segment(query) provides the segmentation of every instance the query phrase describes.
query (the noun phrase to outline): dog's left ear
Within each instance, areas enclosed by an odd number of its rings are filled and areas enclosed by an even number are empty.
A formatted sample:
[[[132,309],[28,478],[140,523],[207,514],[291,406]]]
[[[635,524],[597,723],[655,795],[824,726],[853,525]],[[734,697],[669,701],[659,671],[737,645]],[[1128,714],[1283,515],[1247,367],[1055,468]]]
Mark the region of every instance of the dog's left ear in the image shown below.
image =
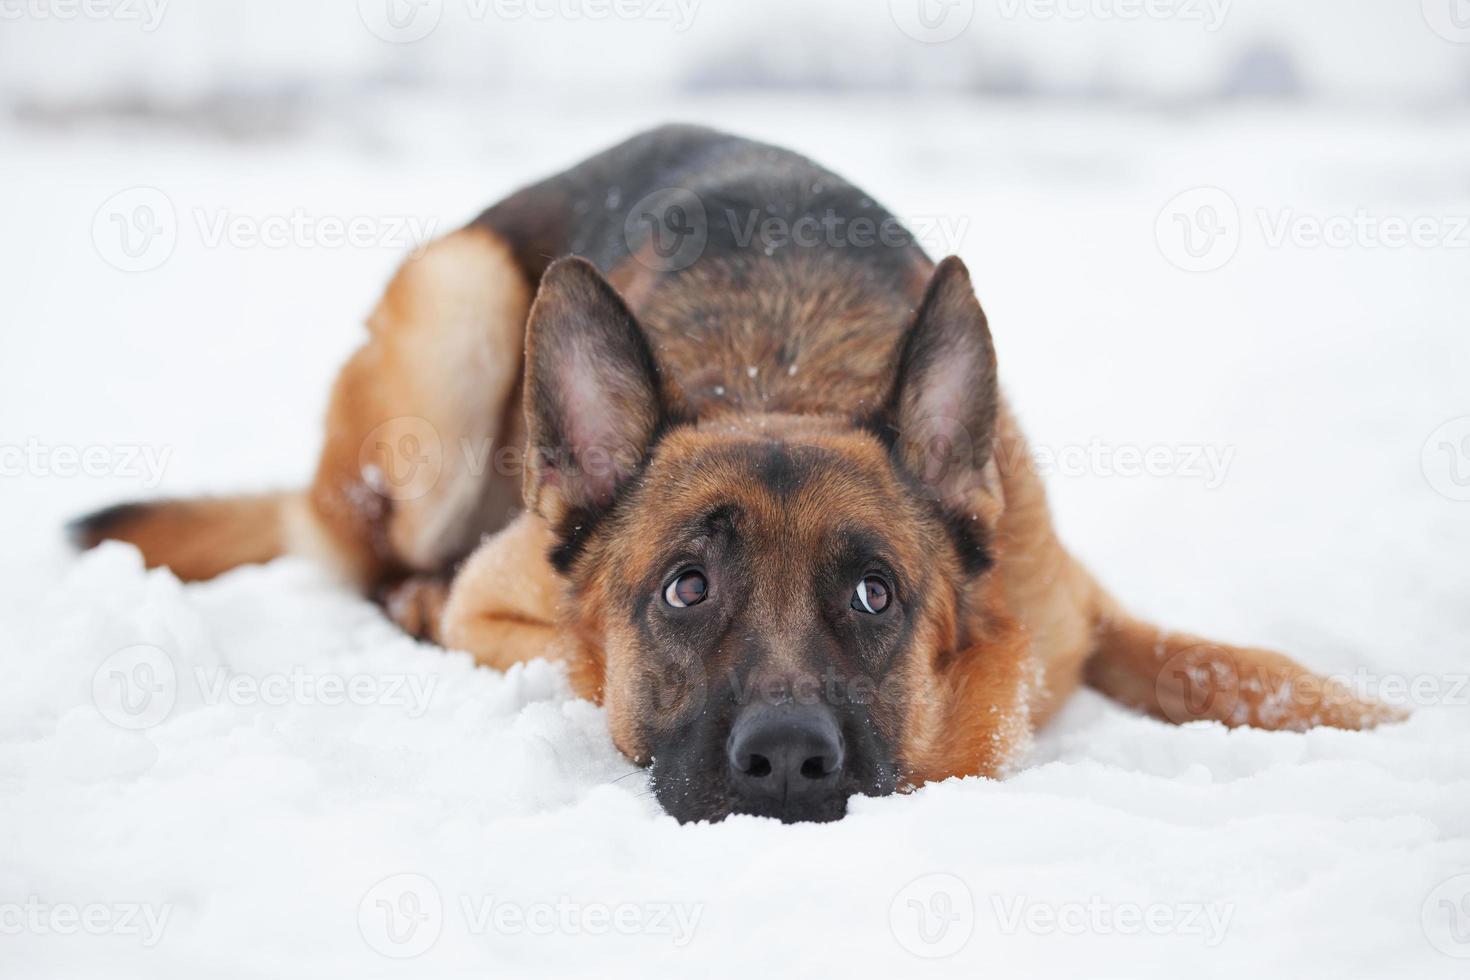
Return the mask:
[[[527,324],[525,405],[530,455],[524,478],[524,497],[528,508],[555,523],[571,512],[595,512],[611,503],[620,487],[639,469],[665,416],[657,364],[642,330],[619,295],[590,262],[576,257],[556,261],[544,275]]]
[[[951,256],[937,266],[903,342],[887,411],[899,462],[939,502],[959,512],[974,510],[976,492],[987,488],[986,469],[992,454],[999,402],[995,352],[987,320],[973,289],[967,268],[959,258]]]

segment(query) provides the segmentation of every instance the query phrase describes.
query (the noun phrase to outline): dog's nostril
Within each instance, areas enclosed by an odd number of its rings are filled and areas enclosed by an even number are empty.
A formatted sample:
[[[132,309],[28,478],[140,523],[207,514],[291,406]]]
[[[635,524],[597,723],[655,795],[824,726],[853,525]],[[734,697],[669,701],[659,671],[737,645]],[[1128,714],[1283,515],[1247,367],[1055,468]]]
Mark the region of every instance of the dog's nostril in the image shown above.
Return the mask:
[[[817,756],[808,758],[802,763],[799,771],[804,778],[815,780],[825,778],[832,770],[826,757]]]
[[[756,704],[745,709],[733,723],[727,745],[730,772],[736,791],[750,799],[802,805],[826,799],[840,791],[845,758],[844,739],[835,713],[823,706]]]

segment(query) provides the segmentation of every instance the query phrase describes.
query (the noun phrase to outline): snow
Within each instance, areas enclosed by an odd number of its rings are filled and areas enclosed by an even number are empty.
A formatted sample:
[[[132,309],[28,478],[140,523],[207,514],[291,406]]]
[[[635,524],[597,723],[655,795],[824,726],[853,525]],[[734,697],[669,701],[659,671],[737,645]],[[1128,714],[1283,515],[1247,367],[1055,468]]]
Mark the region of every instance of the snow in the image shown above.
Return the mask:
[[[0,350],[0,493],[0,642],[7,654],[0,719],[0,972],[14,977],[629,976],[667,973],[1151,977],[1462,977],[1470,948],[1470,606],[1466,602],[1470,470],[1467,301],[1470,129],[1462,112],[1372,114],[1255,106],[1182,116],[1016,103],[710,96],[624,108],[399,101],[277,141],[237,142],[110,124],[72,130],[1,123]],[[668,116],[705,120],[799,147],[845,171],[906,217],[951,219],[991,320],[1010,397],[1046,459],[1062,534],[1128,604],[1167,624],[1291,650],[1309,664],[1416,704],[1411,722],[1374,733],[1279,734],[1157,724],[1084,692],[1040,738],[1029,767],[1005,783],[958,779],[902,797],[858,801],[840,824],[792,827],[746,818],[683,828],[658,811],[643,774],[617,755],[598,707],[571,699],[559,671],[540,662],[500,675],[402,636],[372,607],[299,558],[185,587],[117,545],[74,559],[59,544],[59,524],[81,510],[134,496],[298,485],[310,475],[327,385],[396,260],[413,245],[387,234],[355,249],[326,242],[326,221],[408,215],[446,231],[510,188]],[[115,269],[103,203],[136,186],[156,189],[174,216],[172,253],[146,272]],[[1220,188],[1237,213],[1234,255],[1213,271],[1190,272],[1174,238],[1170,201],[1197,188]],[[302,211],[311,230],[279,241],[207,234],[224,216],[251,230]],[[1437,245],[1397,248],[1369,243],[1389,219],[1429,219]],[[1328,228],[1347,218],[1347,247],[1273,240],[1280,223]],[[1151,476],[1130,460],[1159,448]]]

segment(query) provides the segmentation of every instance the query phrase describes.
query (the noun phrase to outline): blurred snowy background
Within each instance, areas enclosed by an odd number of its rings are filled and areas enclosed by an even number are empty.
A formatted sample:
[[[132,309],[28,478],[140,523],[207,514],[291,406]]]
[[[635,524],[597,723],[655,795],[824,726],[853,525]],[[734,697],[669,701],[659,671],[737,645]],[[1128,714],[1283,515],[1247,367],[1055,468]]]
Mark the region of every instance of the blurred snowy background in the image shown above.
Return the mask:
[[[0,974],[23,976],[627,975],[681,969],[717,977],[785,967],[866,975],[1123,976],[1460,977],[1470,950],[1470,1],[1450,0],[0,0],[0,562]],[[297,559],[183,588],[118,547],[76,560],[59,541],[65,518],[125,498],[301,485],[311,474],[328,385],[389,274],[426,237],[450,231],[495,198],[645,127],[673,119],[708,123],[796,147],[849,176],[912,222],[932,251],[964,256],[993,322],[1009,396],[1046,461],[1062,534],[1126,602],[1163,623],[1274,646],[1417,710],[1413,722],[1375,735],[1284,735],[1161,726],[1085,693],[1044,737],[1027,772],[1003,784],[956,781],[908,797],[862,802],[835,828],[788,828],[740,818],[702,829],[673,826],[608,742],[602,718],[543,664],[502,677],[403,638],[373,609]],[[698,911],[689,933],[506,930],[478,915],[487,896],[525,912],[566,898],[579,908]],[[123,725],[97,680],[138,643],[165,655],[168,703]],[[402,682],[428,700],[343,704],[259,695],[260,684],[301,676]],[[427,931],[385,932],[379,904],[424,914]],[[127,906],[166,919],[154,934],[118,924]],[[95,905],[100,928],[65,931],[66,915]],[[1119,926],[1141,913],[1159,914],[1160,929]]]
[[[1470,92],[1470,10],[1458,0],[1032,0],[380,0],[6,0],[0,7],[0,83],[5,101],[23,118],[64,120],[116,115],[172,120],[179,126],[257,135],[287,132],[332,109],[343,125],[365,125],[375,97],[439,91],[473,93],[493,105],[556,94],[620,104],[659,96],[758,91],[1069,99],[1182,108],[1253,98],[1417,110],[1465,104]]]

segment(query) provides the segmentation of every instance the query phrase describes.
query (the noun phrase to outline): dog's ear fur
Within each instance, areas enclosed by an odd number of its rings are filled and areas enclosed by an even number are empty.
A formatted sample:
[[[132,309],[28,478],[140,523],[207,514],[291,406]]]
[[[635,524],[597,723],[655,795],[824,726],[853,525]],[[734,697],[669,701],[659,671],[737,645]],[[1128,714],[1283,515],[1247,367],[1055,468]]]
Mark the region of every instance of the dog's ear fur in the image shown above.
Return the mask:
[[[991,458],[999,405],[996,358],[987,320],[973,289],[967,268],[958,256],[945,259],[935,270],[903,343],[887,410],[887,423],[894,434],[894,450],[899,462],[933,499],[954,510],[971,511],[976,491],[986,488],[986,467]]]
[[[664,419],[657,365],[645,336],[620,296],[590,262],[573,256],[554,263],[546,272],[528,319],[525,402],[530,457],[525,473],[524,497],[529,508],[556,523],[570,512],[595,512],[611,503],[621,485],[638,470]]]

